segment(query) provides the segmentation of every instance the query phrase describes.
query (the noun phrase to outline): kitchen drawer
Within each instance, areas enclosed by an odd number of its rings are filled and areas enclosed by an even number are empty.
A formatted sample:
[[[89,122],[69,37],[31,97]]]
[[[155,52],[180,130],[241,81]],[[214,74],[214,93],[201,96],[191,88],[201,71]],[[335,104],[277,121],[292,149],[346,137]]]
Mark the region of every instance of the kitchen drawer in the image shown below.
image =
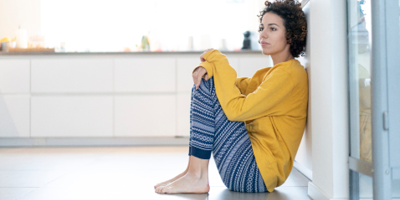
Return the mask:
[[[165,136],[176,136],[176,95],[174,94],[169,95],[155,94],[144,94],[142,95],[120,95],[115,97],[115,136],[138,136],[142,137]]]
[[[96,96],[91,95],[79,96],[75,96],[69,95],[67,96],[32,96],[31,103],[31,136],[34,137],[113,137],[113,96]]]
[[[26,94],[30,93],[30,60],[26,59],[5,59],[0,61],[0,94],[15,93],[26,93]]]
[[[30,99],[29,95],[4,95],[0,94],[0,137],[29,137],[30,133]]]
[[[113,59],[91,59],[87,58],[83,59],[76,58],[72,59],[32,59],[32,93],[90,93],[113,92]]]
[[[178,94],[177,97],[177,135],[180,136],[190,136],[190,110],[191,98],[191,94],[189,93],[185,93],[181,94]]]
[[[154,58],[150,59],[140,58],[130,58],[122,59],[115,59],[115,71],[114,75],[115,79],[115,92],[138,92],[142,93],[165,92],[176,92],[176,73],[175,58]]]

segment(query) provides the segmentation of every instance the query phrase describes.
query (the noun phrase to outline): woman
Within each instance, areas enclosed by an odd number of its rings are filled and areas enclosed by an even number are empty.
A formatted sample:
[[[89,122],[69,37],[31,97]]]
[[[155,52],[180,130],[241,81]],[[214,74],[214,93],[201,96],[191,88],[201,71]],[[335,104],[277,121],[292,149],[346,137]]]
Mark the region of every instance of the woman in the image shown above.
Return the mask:
[[[295,58],[304,53],[305,49],[307,28],[305,16],[299,3],[292,0],[278,0],[273,3],[266,1],[264,10],[260,12],[260,42],[263,54],[271,56],[274,66],[260,69],[250,78],[238,78],[234,69],[230,66],[226,57],[217,50],[207,49],[201,56],[201,64],[193,72],[194,86],[192,90],[191,113],[191,123],[189,149],[189,163],[185,171],[172,179],[156,185],[155,189],[157,193],[207,193],[210,188],[208,182],[208,166],[210,157],[212,152],[223,183],[232,191],[245,192],[272,192],[274,188],[284,183],[292,169],[294,159],[303,134],[306,122],[308,94],[308,79],[304,68]]]

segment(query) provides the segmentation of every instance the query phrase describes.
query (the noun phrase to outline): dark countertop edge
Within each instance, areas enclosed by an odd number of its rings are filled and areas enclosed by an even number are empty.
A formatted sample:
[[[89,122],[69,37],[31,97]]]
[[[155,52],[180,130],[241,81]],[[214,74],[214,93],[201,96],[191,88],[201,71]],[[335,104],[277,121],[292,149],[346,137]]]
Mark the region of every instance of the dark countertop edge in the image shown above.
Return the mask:
[[[0,56],[10,56],[29,55],[155,55],[176,54],[200,54],[204,52],[202,51],[173,51],[168,52],[0,52]],[[256,51],[250,50],[244,50],[242,51],[221,51],[222,53],[227,54],[242,54],[246,53],[249,54],[260,54],[261,50]]]

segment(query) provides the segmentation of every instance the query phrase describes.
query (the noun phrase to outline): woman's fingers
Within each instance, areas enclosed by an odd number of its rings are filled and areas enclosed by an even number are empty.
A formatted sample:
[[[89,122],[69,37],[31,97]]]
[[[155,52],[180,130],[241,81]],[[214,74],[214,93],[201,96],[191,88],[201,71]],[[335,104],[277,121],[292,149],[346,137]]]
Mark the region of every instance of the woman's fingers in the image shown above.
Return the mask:
[[[196,91],[198,89],[201,83],[202,76],[201,78],[201,76],[197,76],[195,82]]]
[[[200,68],[200,67],[196,69],[192,75],[193,80],[196,90],[197,90],[199,85],[198,80],[198,76]]]
[[[201,67],[197,68],[199,69],[196,69],[192,76],[193,78],[194,83],[197,91],[197,89],[198,89],[201,83],[201,80],[203,76],[205,75],[205,77],[204,76],[205,80],[208,80],[208,75],[206,75],[207,72],[205,68]]]

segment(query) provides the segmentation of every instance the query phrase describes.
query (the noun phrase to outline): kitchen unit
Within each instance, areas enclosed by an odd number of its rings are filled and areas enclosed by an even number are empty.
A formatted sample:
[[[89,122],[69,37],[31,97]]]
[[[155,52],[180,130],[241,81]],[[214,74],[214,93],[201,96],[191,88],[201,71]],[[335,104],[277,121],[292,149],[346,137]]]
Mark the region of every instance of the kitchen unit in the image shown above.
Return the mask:
[[[200,62],[199,58],[200,52],[152,52],[108,53],[9,53],[0,53],[0,146],[43,146],[108,145],[164,145],[180,143],[187,144],[187,138],[190,132],[190,95],[193,84],[191,72]],[[227,56],[232,67],[236,69],[238,77],[251,76],[259,69],[272,66],[271,58],[258,51],[241,51],[239,52],[224,52]]]

